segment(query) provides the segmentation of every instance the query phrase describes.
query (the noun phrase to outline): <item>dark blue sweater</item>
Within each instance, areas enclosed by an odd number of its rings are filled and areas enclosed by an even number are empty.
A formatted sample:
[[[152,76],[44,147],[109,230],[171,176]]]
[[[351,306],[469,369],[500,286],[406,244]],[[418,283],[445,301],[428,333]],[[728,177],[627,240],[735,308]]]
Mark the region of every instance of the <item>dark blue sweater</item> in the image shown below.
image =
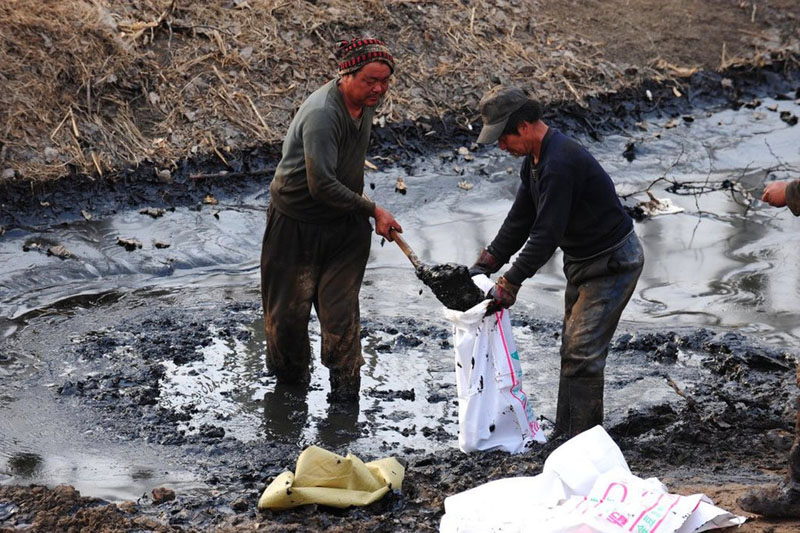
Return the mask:
[[[578,259],[591,257],[617,245],[633,228],[632,220],[622,207],[610,177],[588,151],[575,141],[551,126],[543,138],[538,165],[533,165],[532,155],[525,157],[520,173],[521,183],[512,206],[496,237],[488,248],[489,252],[504,263],[525,244],[522,251],[504,276],[509,282],[518,285],[531,276],[548,261],[558,246],[566,255]]]

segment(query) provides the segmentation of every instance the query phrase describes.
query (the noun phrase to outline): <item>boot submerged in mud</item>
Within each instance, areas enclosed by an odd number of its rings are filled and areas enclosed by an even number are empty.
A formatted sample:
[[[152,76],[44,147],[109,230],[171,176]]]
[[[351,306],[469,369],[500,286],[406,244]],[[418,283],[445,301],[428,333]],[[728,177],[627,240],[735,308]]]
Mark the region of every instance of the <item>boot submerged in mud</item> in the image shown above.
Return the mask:
[[[751,491],[737,501],[739,505],[743,510],[757,514],[767,518],[800,518],[800,491],[794,490],[784,483]]]
[[[340,371],[330,370],[330,385],[331,389],[327,397],[329,403],[358,403],[360,395],[360,373],[353,374]]]

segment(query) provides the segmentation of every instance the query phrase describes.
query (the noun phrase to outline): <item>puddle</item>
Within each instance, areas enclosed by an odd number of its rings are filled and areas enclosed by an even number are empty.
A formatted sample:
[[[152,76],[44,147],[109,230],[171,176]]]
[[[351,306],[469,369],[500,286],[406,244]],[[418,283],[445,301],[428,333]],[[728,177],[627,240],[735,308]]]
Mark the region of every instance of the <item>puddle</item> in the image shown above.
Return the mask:
[[[127,442],[102,433],[84,422],[79,409],[52,403],[46,400],[52,397],[52,388],[40,387],[16,393],[14,400],[0,405],[0,483],[41,484],[52,486],[59,484],[70,484],[83,493],[110,500],[136,500],[153,488],[153,483],[168,484],[182,490],[199,489],[202,485],[196,476],[176,461],[170,461],[145,444]]]
[[[204,424],[222,427],[226,435],[245,442],[268,438],[293,441],[301,448],[317,443],[332,449],[344,447],[355,450],[369,450],[382,440],[391,441],[393,445],[429,451],[442,444],[430,441],[425,434],[437,430],[446,418],[450,435],[457,430],[447,401],[452,394],[428,401],[441,387],[432,382],[447,377],[439,374],[430,360],[436,347],[415,339],[411,344],[420,343],[418,348],[403,349],[402,354],[392,353],[395,343],[409,342],[410,338],[389,327],[390,333],[367,327],[363,342],[366,363],[362,370],[362,395],[358,411],[347,416],[346,409],[331,408],[326,400],[329,389],[326,370],[316,361],[308,394],[301,396],[282,389],[264,375],[263,319],[245,326],[254,333],[248,342],[215,340],[212,344],[202,349],[202,359],[182,366],[167,361],[159,400],[162,405],[180,411],[191,409],[192,417],[180,425],[187,434],[196,433]],[[318,322],[313,318],[310,335],[313,352],[319,354],[320,342]],[[440,347],[438,355],[445,359],[450,355],[450,350]]]
[[[125,313],[156,306],[197,307],[203,316],[204,294],[224,294],[228,302],[258,302],[258,260],[266,210],[264,190],[252,190],[234,204],[175,209],[156,219],[132,210],[102,221],[81,221],[35,231],[14,229],[0,239],[0,332],[5,343],[0,363],[0,477],[6,482],[71,483],[85,495],[132,500],[156,485],[201,486],[173,448],[95,434],[95,422],[78,401],[56,395],[55,389],[66,381],[102,375],[107,360],[68,360],[50,346],[21,346],[16,339],[35,339],[37,329],[77,338],[113,319],[124,324]],[[263,367],[263,325],[256,313],[241,325],[242,338],[208,327],[209,343],[197,347],[197,357],[185,364],[166,361],[156,402],[168,410],[189,413],[177,426],[186,436],[221,427],[226,437],[249,443],[289,441],[300,447],[315,443],[372,455],[393,451],[453,448],[458,434],[451,347],[439,302],[417,278],[402,250],[375,237],[361,295],[364,336],[363,392],[358,412],[329,411],[327,373],[317,357],[308,396],[296,398],[277,388]],[[646,253],[646,265],[635,294],[623,316],[622,329],[636,325],[670,328],[722,327],[756,336],[767,344],[796,351],[800,346],[800,221],[785,210],[757,204],[748,209],[724,190],[693,197],[670,193],[662,179],[650,191],[685,209],[683,213],[653,218],[635,225]],[[795,180],[800,176],[800,127],[790,127],[779,118],[781,110],[800,115],[798,103],[766,99],[759,108],[702,115],[666,130],[665,121],[648,123],[647,130],[612,136],[588,146],[613,178],[621,195],[642,190],[659,178],[712,184],[732,180],[758,195],[767,174]],[[519,161],[495,149],[466,161],[454,151],[421,161],[411,172],[371,172],[365,177],[372,197],[402,223],[406,240],[423,262],[470,264],[497,231],[515,194]],[[698,366],[688,351],[670,365],[611,356],[606,409],[610,423],[621,420],[630,406],[656,405],[675,395],[666,377],[679,384],[697,374]],[[554,333],[519,325],[514,330],[524,373],[523,384],[537,415],[553,416],[559,360]],[[522,288],[512,315],[546,319],[555,325],[562,314],[564,280],[559,252]],[[64,260],[44,253],[53,243],[64,246],[74,257]],[[119,237],[139,240],[143,246],[130,252],[116,243]],[[407,194],[394,193],[395,179],[403,175]],[[312,321],[312,344],[319,353],[318,323]],[[622,154],[633,141],[636,158],[629,162]],[[129,339],[121,334],[115,341],[124,349]],[[155,241],[170,243],[168,248],[155,247]]]
[[[156,219],[134,210],[103,221],[81,221],[33,233],[19,229],[7,232],[0,243],[0,259],[5,267],[0,276],[0,310],[7,321],[70,298],[159,286],[172,289],[198,284],[247,284],[256,280],[265,213],[264,191],[254,190],[237,204],[175,209]],[[797,342],[800,330],[795,301],[798,279],[796,219],[787,211],[758,204],[749,211],[722,191],[692,197],[669,193],[663,181],[650,190],[685,209],[685,213],[654,218],[635,225],[647,253],[647,262],[635,299],[624,317],[658,323],[664,318],[681,323],[743,327],[753,331],[769,330],[784,342],[787,335]],[[800,107],[795,102],[766,100],[757,108],[724,111],[664,130],[665,121],[648,123],[648,131],[612,136],[589,147],[615,180],[620,195],[639,190],[661,177],[681,181],[717,183],[734,179],[757,195],[766,176],[798,178],[800,130],[781,121],[780,112],[800,113]],[[446,153],[448,160],[435,156],[419,164],[411,175],[403,174],[408,194],[395,194],[393,185],[400,171],[367,173],[367,183],[376,185],[370,195],[402,220],[407,241],[424,262],[470,264],[499,227],[515,191],[519,161],[496,150],[467,163],[460,154]],[[391,269],[400,302],[404,293],[416,292],[422,287],[400,250],[389,242],[381,247],[375,238],[366,281],[383,269]],[[561,258],[559,253],[523,288],[519,300],[524,306],[533,301],[556,313],[561,307]],[[27,242],[57,243],[69,249],[75,258],[62,260],[39,251],[20,252]],[[131,252],[116,243],[119,237],[140,240],[142,248]],[[636,158],[630,163],[622,154],[630,142],[636,143]],[[169,242],[169,249],[155,248],[155,241]],[[474,185],[470,191],[458,187],[461,180]],[[9,334],[14,325],[2,324]],[[424,294],[425,306],[433,300]],[[375,297],[365,288],[365,298]]]

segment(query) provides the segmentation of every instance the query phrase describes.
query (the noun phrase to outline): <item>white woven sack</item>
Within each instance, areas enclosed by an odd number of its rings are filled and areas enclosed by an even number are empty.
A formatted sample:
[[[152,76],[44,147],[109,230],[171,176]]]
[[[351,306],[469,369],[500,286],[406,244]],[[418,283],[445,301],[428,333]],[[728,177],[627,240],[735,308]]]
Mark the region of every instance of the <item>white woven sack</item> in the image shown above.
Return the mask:
[[[547,442],[522,387],[522,372],[507,309],[488,316],[484,316],[489,301],[485,301],[464,312],[446,309],[445,316],[453,325],[456,379],[459,409],[459,448],[465,452],[495,449],[501,449],[510,453],[520,453],[529,448],[533,442]],[[494,285],[488,277],[482,275],[472,278],[478,286],[486,291]]]

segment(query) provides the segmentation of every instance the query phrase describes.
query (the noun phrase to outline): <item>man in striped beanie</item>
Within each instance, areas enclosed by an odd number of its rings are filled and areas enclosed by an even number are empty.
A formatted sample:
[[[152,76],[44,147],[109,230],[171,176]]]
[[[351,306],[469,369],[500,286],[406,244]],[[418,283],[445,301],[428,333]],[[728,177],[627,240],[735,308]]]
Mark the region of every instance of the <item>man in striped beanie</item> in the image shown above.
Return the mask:
[[[393,57],[386,46],[384,42],[378,39],[355,39],[351,41],[342,40],[338,44],[338,49],[335,54],[339,62],[339,75],[342,76],[356,72],[367,63],[374,61],[378,61],[387,65],[392,73],[394,72],[394,62]]]
[[[339,74],[340,78],[339,87],[349,111],[354,119],[360,115],[360,110],[364,107],[373,107],[377,105],[380,99],[388,90],[390,79],[394,71],[394,62],[393,57],[383,42],[377,39],[355,39],[351,41],[339,41],[335,55],[339,62]]]
[[[312,360],[308,331],[308,325],[312,304],[316,309],[321,328],[321,362],[329,371],[331,389],[330,402],[357,403],[360,387],[360,367],[365,363],[361,353],[359,293],[371,245],[370,217],[375,219],[375,232],[389,241],[393,241],[392,231],[402,232],[402,228],[392,215],[363,195],[365,159],[375,108],[387,91],[394,68],[394,59],[384,43],[377,39],[365,38],[339,42],[335,52],[340,75],[312,93],[300,107],[289,127],[271,186],[266,228],[261,253],[261,291],[265,320],[267,368],[281,386],[307,391]]]

